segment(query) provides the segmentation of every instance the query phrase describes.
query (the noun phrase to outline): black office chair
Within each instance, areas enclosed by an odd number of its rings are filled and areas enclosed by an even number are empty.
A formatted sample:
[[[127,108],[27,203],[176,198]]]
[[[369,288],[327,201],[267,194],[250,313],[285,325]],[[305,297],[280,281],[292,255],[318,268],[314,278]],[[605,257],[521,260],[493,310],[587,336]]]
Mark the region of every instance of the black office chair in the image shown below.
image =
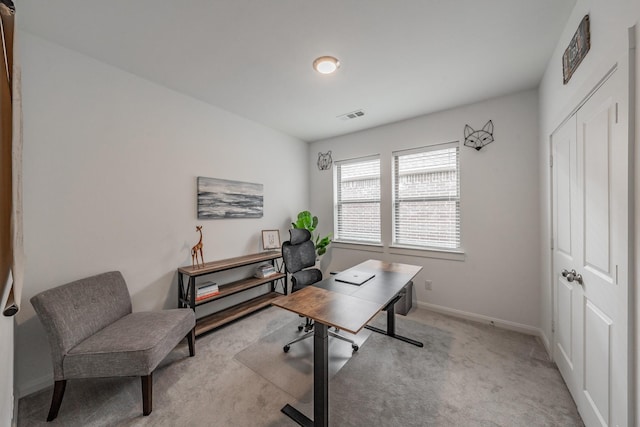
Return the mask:
[[[289,230],[290,234],[290,240],[282,243],[282,253],[286,271],[291,274],[292,292],[297,291],[322,280],[322,272],[316,268],[307,268],[315,265],[316,253],[315,246],[311,240],[311,233],[305,229],[298,229],[294,228]],[[305,330],[306,334],[286,344],[283,348],[285,353],[289,351],[290,345],[307,338],[313,335],[313,322],[307,317],[305,323],[298,326],[299,331]],[[357,351],[359,346],[352,341],[334,332],[328,331],[329,335],[351,344],[353,351]]]

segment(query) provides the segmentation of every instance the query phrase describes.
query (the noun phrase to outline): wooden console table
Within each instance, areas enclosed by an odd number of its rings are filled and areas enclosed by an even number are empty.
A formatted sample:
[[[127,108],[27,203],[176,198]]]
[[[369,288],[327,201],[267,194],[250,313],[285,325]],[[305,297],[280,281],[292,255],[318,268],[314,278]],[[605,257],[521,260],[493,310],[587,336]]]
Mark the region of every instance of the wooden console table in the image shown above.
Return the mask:
[[[266,293],[233,306],[197,319],[196,324],[196,336],[204,333],[270,305],[273,300],[279,296],[287,294],[287,279],[282,262],[278,265],[277,260],[283,256],[280,251],[270,251],[231,258],[206,263],[201,267],[186,266],[178,268],[178,307],[183,308],[191,308],[195,311],[196,307],[235,294],[266,284],[270,284],[270,291]],[[263,278],[250,277],[224,284],[218,283],[220,293],[204,300],[196,302],[196,278],[201,276],[250,265],[269,262],[277,269],[276,274]],[[276,285],[279,281],[283,284],[283,293],[276,292]]]

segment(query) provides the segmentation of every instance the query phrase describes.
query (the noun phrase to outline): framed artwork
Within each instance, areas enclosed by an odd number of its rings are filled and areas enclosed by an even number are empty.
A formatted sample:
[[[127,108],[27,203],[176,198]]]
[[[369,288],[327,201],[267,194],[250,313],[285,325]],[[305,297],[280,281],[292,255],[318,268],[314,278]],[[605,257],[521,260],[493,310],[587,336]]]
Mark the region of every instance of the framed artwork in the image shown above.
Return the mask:
[[[564,53],[562,58],[563,72],[563,83],[567,84],[577,68],[590,49],[590,34],[589,15],[585,15]]]
[[[280,241],[279,230],[262,230],[263,249],[280,249],[281,245]]]
[[[245,182],[203,177],[197,177],[197,205],[198,219],[246,218],[259,218],[263,216],[263,185]]]

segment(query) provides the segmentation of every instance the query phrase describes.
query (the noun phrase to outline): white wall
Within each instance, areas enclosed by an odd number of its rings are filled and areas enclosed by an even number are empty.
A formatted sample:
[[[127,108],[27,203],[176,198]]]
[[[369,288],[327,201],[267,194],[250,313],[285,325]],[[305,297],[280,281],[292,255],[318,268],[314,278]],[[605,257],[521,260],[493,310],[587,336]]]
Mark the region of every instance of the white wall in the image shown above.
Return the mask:
[[[198,241],[195,225],[203,224],[205,262],[260,251],[261,229],[279,229],[283,234],[294,214],[308,206],[307,144],[278,132],[152,83],[27,33],[21,33],[24,102],[24,220],[26,271],[23,307],[18,316],[16,338],[18,394],[22,395],[51,384],[52,370],[46,337],[28,301],[35,293],[72,280],[114,269],[122,271],[128,283],[135,311],[177,307],[177,267],[191,264],[190,248]],[[264,217],[259,219],[196,220],[196,179],[197,175],[264,184]]]
[[[550,240],[550,206],[549,151],[549,136],[561,122],[579,103],[612,66],[626,54],[629,46],[627,29],[640,21],[640,3],[636,0],[578,0],[576,5],[551,58],[539,89],[540,125],[540,157],[539,155],[541,239],[543,243]],[[586,13],[590,15],[591,35],[591,49],[566,86],[562,82],[561,57],[582,18]],[[553,311],[550,263],[551,257],[549,245],[541,244],[541,324],[545,339],[548,343],[552,338],[551,324]],[[640,177],[636,174],[636,207],[640,199]],[[636,258],[640,251],[638,234],[636,231]],[[635,218],[638,223],[640,209],[637,209]],[[640,277],[636,259],[636,277]],[[637,283],[630,283],[630,289],[637,287]],[[636,423],[640,426],[640,416],[636,416]],[[637,152],[636,159],[637,165],[640,158]],[[637,317],[637,304],[635,313],[629,313]],[[640,408],[640,398],[635,406]],[[638,335],[636,327],[634,335],[637,339]],[[636,110],[636,121],[640,120]],[[635,350],[636,358],[638,354],[637,346]],[[637,91],[632,96],[638,97]]]
[[[416,299],[421,305],[481,320],[491,320],[508,327],[536,333],[539,323],[539,245],[537,145],[538,135],[537,91],[527,91],[459,108],[314,143],[310,146],[309,161],[313,213],[319,216],[321,233],[331,232],[333,226],[332,171],[319,171],[315,164],[319,152],[332,151],[334,161],[380,153],[382,173],[382,231],[385,247],[379,252],[367,252],[333,243],[322,265],[327,270],[341,270],[369,257],[424,266],[415,281]],[[388,247],[391,236],[391,151],[462,139],[465,123],[479,130],[489,119],[493,120],[495,142],[478,151],[468,147],[461,146],[461,235],[465,256],[463,261],[427,258],[414,251],[411,255],[393,254]],[[424,280],[432,280],[432,291],[425,290]]]

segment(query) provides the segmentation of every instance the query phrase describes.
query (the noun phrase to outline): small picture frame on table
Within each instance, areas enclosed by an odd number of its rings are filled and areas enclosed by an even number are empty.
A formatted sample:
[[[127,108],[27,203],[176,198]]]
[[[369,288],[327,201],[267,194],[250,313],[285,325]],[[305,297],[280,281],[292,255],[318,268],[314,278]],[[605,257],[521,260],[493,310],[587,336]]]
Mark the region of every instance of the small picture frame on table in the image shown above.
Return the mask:
[[[280,249],[281,245],[280,240],[279,230],[262,230],[262,234],[263,250],[275,250]]]

